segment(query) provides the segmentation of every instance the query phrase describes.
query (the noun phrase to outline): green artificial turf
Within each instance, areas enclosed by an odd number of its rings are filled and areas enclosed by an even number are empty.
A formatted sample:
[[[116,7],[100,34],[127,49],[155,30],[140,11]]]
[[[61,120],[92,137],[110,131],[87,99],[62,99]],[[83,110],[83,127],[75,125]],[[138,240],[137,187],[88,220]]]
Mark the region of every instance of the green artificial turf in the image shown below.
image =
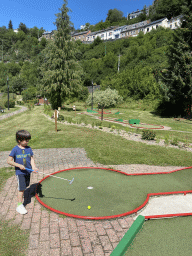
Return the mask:
[[[153,220],[145,221],[142,227],[134,239],[132,243],[128,248],[124,256],[160,256],[164,255],[177,256],[191,256],[192,252],[192,245],[191,241],[192,233],[192,216],[188,216],[186,217],[181,217],[165,219]]]
[[[181,170],[170,174],[136,175],[129,176],[113,171],[101,169],[76,169],[58,173],[57,176],[71,180],[74,176],[74,181],[70,186],[68,181],[63,180],[50,177],[41,182],[42,193],[44,197],[39,198],[47,205],[62,212],[77,215],[98,217],[116,215],[131,211],[143,204],[147,197],[148,193],[183,191],[192,190],[192,169]],[[92,190],[87,189],[88,186],[93,186]],[[86,209],[90,204],[91,210]],[[71,200],[75,198],[72,202]]]

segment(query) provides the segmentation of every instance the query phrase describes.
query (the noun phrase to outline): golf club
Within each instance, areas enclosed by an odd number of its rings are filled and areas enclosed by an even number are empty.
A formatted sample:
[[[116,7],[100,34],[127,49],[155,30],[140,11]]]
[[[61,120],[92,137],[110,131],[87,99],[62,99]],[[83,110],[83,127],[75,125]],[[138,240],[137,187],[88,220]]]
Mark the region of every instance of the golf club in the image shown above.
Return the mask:
[[[52,177],[58,178],[69,181],[70,186],[73,182],[74,181],[74,178],[72,180],[64,179],[65,178],[58,177],[50,174],[46,174],[42,172],[39,172],[39,173],[41,173],[49,176],[52,176]],[[25,168],[26,170],[30,172],[33,172],[34,170],[28,168]],[[37,171],[38,172],[38,171]]]

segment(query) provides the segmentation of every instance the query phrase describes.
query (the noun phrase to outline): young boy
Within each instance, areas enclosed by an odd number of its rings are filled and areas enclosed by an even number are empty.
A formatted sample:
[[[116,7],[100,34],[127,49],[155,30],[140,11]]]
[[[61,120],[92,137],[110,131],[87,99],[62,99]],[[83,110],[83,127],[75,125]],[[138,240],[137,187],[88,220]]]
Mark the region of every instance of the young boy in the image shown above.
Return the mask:
[[[29,141],[31,138],[31,136],[29,132],[25,130],[20,130],[16,132],[16,140],[18,144],[18,145],[13,148],[7,160],[7,163],[13,166],[15,166],[15,171],[18,182],[18,202],[16,210],[18,212],[21,214],[25,214],[28,212],[27,211],[22,203],[23,199],[23,194],[27,186],[28,187],[30,183],[30,173],[25,170],[25,167],[34,170],[35,173],[39,170],[35,167],[35,164],[32,149],[28,146],[27,145]]]

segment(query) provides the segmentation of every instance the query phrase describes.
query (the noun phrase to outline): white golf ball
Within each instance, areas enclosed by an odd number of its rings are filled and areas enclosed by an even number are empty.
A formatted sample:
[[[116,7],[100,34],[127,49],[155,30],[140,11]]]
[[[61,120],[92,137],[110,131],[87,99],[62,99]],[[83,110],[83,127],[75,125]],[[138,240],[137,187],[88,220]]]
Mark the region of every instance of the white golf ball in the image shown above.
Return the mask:
[[[87,187],[87,189],[94,189],[92,188],[94,187],[91,186]]]

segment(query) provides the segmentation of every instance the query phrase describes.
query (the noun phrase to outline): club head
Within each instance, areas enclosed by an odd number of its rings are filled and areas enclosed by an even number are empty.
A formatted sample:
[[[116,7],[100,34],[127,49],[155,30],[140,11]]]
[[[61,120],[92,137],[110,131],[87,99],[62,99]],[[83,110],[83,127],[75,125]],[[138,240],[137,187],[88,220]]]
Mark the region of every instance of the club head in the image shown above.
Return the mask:
[[[70,186],[73,182],[74,180],[74,178],[69,182]]]

